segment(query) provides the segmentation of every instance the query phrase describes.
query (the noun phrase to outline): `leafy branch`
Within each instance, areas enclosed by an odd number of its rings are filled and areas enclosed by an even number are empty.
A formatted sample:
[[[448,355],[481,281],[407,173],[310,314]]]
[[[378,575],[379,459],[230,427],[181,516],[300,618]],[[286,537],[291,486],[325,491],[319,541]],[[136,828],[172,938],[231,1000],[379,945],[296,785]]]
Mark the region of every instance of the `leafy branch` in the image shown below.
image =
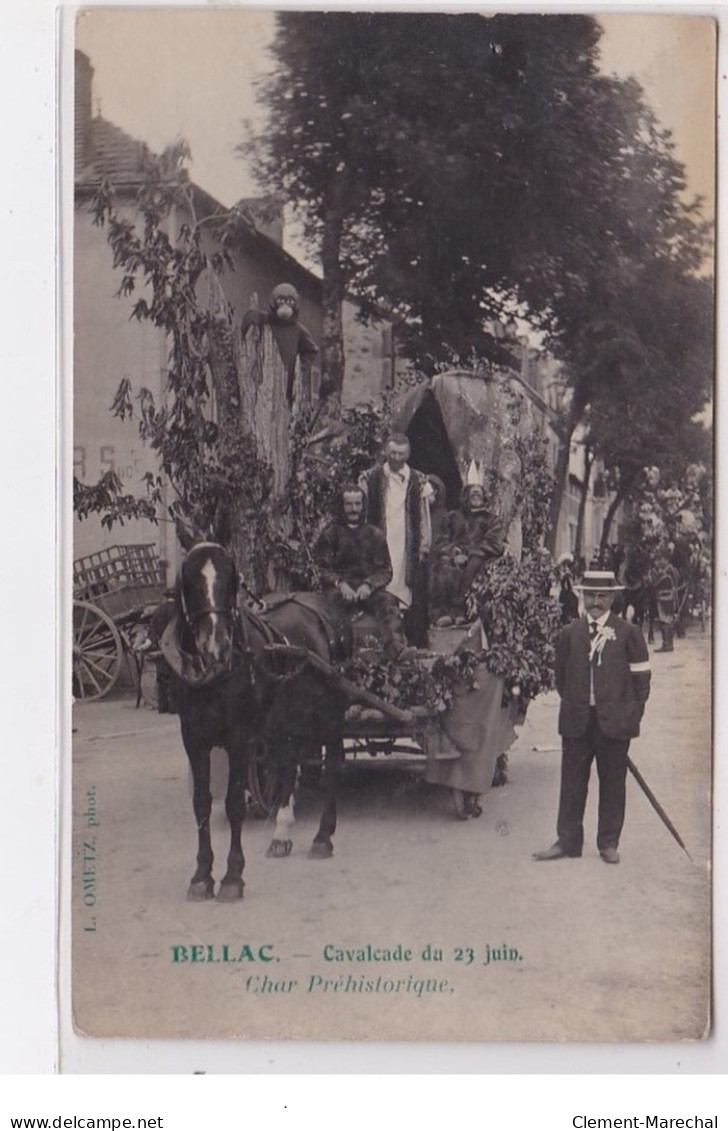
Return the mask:
[[[159,480],[149,474],[144,477],[147,483],[148,495],[140,498],[124,492],[122,481],[113,470],[107,470],[95,484],[87,485],[74,476],[73,481],[73,508],[76,515],[81,521],[92,515],[100,515],[101,524],[110,530],[117,523],[122,526],[128,520],[145,519],[157,524],[157,507],[161,497]]]

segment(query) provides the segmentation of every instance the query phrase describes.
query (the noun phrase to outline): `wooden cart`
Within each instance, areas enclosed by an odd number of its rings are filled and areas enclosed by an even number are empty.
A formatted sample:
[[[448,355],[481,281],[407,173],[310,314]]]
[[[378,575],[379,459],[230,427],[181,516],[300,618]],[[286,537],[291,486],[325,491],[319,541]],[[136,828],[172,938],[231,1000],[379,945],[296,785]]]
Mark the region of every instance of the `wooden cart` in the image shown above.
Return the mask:
[[[114,546],[80,558],[73,563],[73,655],[72,678],[73,694],[76,700],[89,701],[101,699],[111,691],[118,679],[125,659],[129,660],[132,677],[137,678],[132,636],[133,630],[148,607],[158,604],[164,593],[165,583],[163,566],[158,557],[153,543]]]

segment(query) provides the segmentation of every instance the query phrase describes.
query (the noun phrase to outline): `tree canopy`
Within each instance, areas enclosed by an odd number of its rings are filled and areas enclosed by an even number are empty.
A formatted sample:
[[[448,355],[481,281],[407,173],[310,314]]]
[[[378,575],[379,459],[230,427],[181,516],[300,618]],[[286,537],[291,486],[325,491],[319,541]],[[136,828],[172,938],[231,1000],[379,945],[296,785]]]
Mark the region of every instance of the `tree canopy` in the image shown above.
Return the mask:
[[[563,429],[549,523],[554,537],[573,430],[589,406],[590,445],[604,459],[622,496],[645,464],[667,461],[674,446],[694,440],[692,417],[703,407],[712,386],[713,284],[697,275],[710,243],[697,202],[685,203],[685,174],[637,83],[604,76],[598,71],[600,26],[588,16],[286,11],[277,14],[276,70],[261,92],[269,118],[254,147],[262,183],[292,202],[323,268],[322,396],[338,408],[344,365],[341,307],[346,293],[356,296],[364,313],[385,307],[407,330],[409,355],[420,367],[472,357],[513,364],[498,337],[488,332],[493,320],[520,314],[545,333],[547,348],[565,361],[572,394]],[[97,219],[107,224],[123,294],[139,288],[133,316],[159,326],[170,338],[169,405],[158,407],[144,390],[139,401],[142,430],[177,494],[176,513],[215,522],[221,509],[261,514],[270,476],[241,425],[229,318],[196,303],[195,284],[208,263],[197,224],[185,225],[174,243],[163,228],[168,209],[179,203],[191,209],[190,189],[181,171],[187,152],[170,151],[151,171],[140,198],[140,231],[119,215],[102,192],[96,202]],[[213,390],[218,404],[231,408],[215,424],[207,411]],[[130,411],[131,391],[122,388],[114,408],[122,416]],[[262,532],[255,543],[270,548],[277,539]],[[225,217],[218,234],[224,252]]]
[[[614,494],[607,517],[602,540],[606,544],[612,518],[620,501],[641,496],[648,485],[644,469],[659,466],[666,483],[680,481],[689,465],[705,460],[710,464],[709,434],[698,418],[711,393],[713,370],[713,289],[709,280],[662,270],[643,273],[642,287],[632,293],[633,304],[629,329],[617,345],[613,338],[596,355],[598,364],[606,368],[599,381],[592,375],[589,416],[589,443],[605,464]]]
[[[329,390],[341,388],[343,357],[336,308],[347,289],[365,303],[382,304],[407,318],[412,356],[419,361],[499,352],[483,321],[515,306],[550,333],[551,349],[578,362],[594,321],[624,322],[626,285],[636,286],[646,263],[667,261],[682,271],[694,270],[704,254],[704,232],[694,207],[683,203],[684,176],[668,134],[661,131],[636,82],[605,77],[598,72],[599,24],[591,17],[572,15],[519,15],[280,12],[273,52],[278,68],[261,93],[269,117],[256,145],[262,182],[289,198],[303,221],[305,236],[320,256],[324,275],[324,368]]]

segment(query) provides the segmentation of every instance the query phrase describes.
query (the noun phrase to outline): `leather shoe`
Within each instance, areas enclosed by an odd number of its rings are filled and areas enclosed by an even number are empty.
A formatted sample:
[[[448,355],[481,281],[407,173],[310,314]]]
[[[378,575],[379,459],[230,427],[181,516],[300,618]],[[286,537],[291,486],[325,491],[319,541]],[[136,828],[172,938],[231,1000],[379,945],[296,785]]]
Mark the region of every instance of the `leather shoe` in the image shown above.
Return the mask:
[[[539,861],[555,860],[562,858],[574,858],[579,857],[581,853],[568,852],[558,843],[556,843],[549,848],[532,854],[533,859]]]
[[[620,856],[616,847],[608,847],[600,851],[600,854],[603,861],[610,864],[618,864],[620,861]]]

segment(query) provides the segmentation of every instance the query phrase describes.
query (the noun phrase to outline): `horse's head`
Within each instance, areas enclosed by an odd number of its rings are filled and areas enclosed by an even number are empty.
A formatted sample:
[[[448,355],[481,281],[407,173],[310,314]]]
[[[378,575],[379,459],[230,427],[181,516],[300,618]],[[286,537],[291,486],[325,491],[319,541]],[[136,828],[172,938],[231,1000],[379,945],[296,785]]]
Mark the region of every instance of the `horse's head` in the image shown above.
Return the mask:
[[[237,600],[239,579],[235,564],[229,553],[217,543],[199,543],[191,549],[182,564],[178,584],[179,609],[187,639],[191,641],[195,655],[206,672],[229,669],[232,663],[234,630],[238,619]]]

